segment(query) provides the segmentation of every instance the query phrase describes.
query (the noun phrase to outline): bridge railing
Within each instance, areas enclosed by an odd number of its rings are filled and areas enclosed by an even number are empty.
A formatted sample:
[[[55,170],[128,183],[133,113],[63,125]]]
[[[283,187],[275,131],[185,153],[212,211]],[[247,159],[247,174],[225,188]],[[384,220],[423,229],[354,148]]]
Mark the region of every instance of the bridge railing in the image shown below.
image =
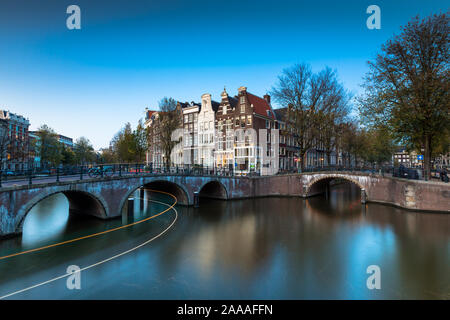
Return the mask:
[[[112,164],[100,164],[72,166],[64,166],[45,168],[32,168],[24,170],[6,170],[0,171],[0,187],[4,184],[26,184],[54,182],[80,180],[111,177],[137,175],[165,175],[169,174],[176,175],[202,175],[233,176],[237,173],[227,168],[223,168],[193,165],[182,165],[169,167],[161,165],[150,165],[143,163],[117,163]]]
[[[47,168],[35,168],[14,171],[6,170],[0,171],[0,186],[5,185],[42,183],[51,182],[82,180],[86,179],[136,175],[165,175],[169,174],[173,175],[196,176],[259,176],[258,172],[249,172],[241,171],[228,167],[216,167],[196,165],[181,165],[168,167],[163,165],[156,165],[141,163],[114,163],[110,164],[102,164],[71,166],[63,166]],[[392,167],[393,166],[375,167],[333,166],[325,167],[308,167],[302,170],[298,169],[283,170],[279,170],[278,175],[297,173],[330,172],[350,172],[363,173],[375,175],[399,177],[409,179],[424,180],[423,170],[418,168]],[[446,181],[445,179],[446,175],[435,171],[432,177],[448,182],[448,176]]]

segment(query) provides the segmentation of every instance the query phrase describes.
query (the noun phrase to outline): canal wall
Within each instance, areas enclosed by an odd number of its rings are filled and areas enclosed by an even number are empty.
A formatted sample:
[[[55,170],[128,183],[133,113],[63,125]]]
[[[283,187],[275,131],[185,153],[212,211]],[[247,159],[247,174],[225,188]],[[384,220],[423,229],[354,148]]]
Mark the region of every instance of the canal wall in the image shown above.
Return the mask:
[[[298,174],[269,177],[263,177],[253,178],[253,183],[255,192],[254,196],[262,197],[269,196],[292,196],[309,197],[325,193],[330,186],[330,182],[337,179],[353,183],[360,187],[364,194],[364,202],[373,202],[387,204],[396,206],[410,210],[450,213],[450,184],[434,181],[423,181],[403,179],[373,175],[349,173],[317,173],[315,174]]]

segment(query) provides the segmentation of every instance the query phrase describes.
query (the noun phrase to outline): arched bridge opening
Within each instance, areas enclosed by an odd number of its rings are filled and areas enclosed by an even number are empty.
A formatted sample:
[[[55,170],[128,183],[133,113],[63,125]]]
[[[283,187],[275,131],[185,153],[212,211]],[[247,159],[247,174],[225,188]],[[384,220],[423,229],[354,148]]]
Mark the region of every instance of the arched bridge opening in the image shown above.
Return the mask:
[[[88,192],[73,190],[63,190],[46,194],[45,194],[33,199],[29,203],[29,204],[22,208],[17,216],[17,221],[15,229],[15,234],[20,234],[22,233],[25,220],[32,209],[43,201],[58,194],[63,194],[67,198],[69,205],[69,214],[77,214],[93,216],[97,218],[106,219],[108,218],[106,209],[102,201],[96,196]]]
[[[188,193],[183,187],[176,183],[168,181],[160,180],[162,181],[153,181],[144,185],[143,188],[149,190],[153,190],[160,191],[172,194],[173,195],[177,198],[177,204],[183,205],[187,205],[191,204],[189,195]]]
[[[348,193],[348,196],[355,197],[360,197],[362,203],[366,203],[366,191],[363,185],[356,180],[343,176],[325,176],[314,180],[309,183],[304,191],[305,196],[308,197],[319,195],[324,195],[328,198],[334,186],[345,184],[351,187],[344,190]]]
[[[199,193],[199,197],[202,198],[217,199],[224,200],[228,199],[228,196],[227,191],[224,185],[215,179],[214,181],[212,181],[208,182],[201,187]]]
[[[107,218],[107,214],[105,208],[100,201],[100,200],[93,195],[86,192],[74,191],[65,191],[61,193],[63,193],[67,198],[69,202],[69,213],[77,213],[89,215],[97,217],[103,219]]]

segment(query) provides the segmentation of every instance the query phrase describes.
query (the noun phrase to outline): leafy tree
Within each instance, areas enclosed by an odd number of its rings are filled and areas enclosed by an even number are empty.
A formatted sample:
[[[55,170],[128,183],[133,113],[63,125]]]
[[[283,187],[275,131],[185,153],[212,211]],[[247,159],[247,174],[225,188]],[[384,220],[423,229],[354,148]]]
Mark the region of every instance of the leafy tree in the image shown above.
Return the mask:
[[[66,146],[63,145],[61,149],[61,163],[64,165],[72,165],[76,164],[77,160],[75,152],[70,148]]]
[[[45,168],[50,165],[58,165],[61,160],[61,145],[58,140],[58,136],[53,129],[44,124],[37,130],[36,135],[38,136],[38,140],[36,144],[36,149],[39,156],[40,157],[41,167]]]
[[[392,156],[395,151],[395,145],[391,134],[386,126],[378,127],[370,128],[365,134],[365,145],[366,147],[364,151],[361,155],[364,160],[373,164],[380,165],[391,160]]]
[[[116,134],[111,143],[114,152],[119,160],[123,162],[136,162],[136,151],[135,140],[132,129],[130,123],[126,123],[124,127]]]
[[[361,116],[365,122],[374,125],[387,125],[392,132],[397,141],[414,146],[418,150],[424,150],[424,160],[425,176],[430,179],[430,168],[433,150],[438,145],[442,135],[448,132],[448,124],[450,119],[449,106],[450,99],[449,80],[450,74],[449,69],[450,17],[448,13],[431,15],[421,21],[418,16],[401,29],[401,33],[395,36],[383,45],[375,60],[369,63],[370,70],[366,76],[364,86],[366,94],[359,98],[359,108]]]
[[[117,157],[113,150],[113,149],[111,146],[108,148],[101,149],[99,160],[102,163],[113,163],[117,161]]]
[[[74,146],[74,152],[76,157],[76,161],[82,165],[88,163],[94,162],[96,158],[96,154],[93,147],[91,143],[88,139],[84,137],[80,137],[80,138],[76,140],[76,142]]]
[[[148,131],[144,126],[141,120],[140,120],[136,129],[133,133],[134,139],[134,150],[136,161],[141,162],[145,160],[146,153],[148,149]]]

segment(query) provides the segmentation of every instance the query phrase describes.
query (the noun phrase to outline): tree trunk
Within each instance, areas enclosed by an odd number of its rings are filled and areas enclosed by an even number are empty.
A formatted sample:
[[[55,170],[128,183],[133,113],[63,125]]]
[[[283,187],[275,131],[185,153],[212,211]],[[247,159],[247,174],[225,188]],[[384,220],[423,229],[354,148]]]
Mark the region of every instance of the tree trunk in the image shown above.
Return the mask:
[[[307,152],[303,152],[303,154],[301,156],[301,168],[302,172],[304,171],[306,164],[306,156]]]
[[[431,137],[429,136],[425,136],[425,140],[424,163],[424,176],[425,180],[429,180],[431,177],[431,156],[432,152],[431,145]]]

